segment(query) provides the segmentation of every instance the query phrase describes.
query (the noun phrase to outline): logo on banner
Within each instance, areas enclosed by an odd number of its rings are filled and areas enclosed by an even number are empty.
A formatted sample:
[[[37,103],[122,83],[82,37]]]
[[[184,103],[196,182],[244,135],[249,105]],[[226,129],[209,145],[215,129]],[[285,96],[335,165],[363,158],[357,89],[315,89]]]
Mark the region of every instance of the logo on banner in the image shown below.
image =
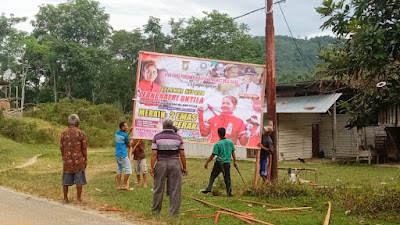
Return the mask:
[[[182,70],[187,71],[189,69],[189,65],[190,61],[182,61]]]

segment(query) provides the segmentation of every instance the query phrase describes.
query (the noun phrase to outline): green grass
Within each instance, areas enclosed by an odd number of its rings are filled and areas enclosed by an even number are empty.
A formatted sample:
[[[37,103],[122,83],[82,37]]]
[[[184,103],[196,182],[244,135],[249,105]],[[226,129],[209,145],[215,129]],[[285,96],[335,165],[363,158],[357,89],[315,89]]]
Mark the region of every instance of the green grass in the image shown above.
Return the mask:
[[[117,191],[114,177],[116,168],[113,147],[96,149],[90,148],[88,155],[89,160],[87,171],[88,184],[84,188],[84,196],[93,208],[99,209],[103,204],[137,212],[132,215],[153,223],[153,221],[164,221],[168,224],[213,224],[213,218],[191,218],[190,214],[215,214],[216,209],[183,197],[181,205],[181,215],[177,218],[169,218],[168,213],[169,199],[165,196],[162,213],[158,215],[151,215],[153,178],[149,178],[148,188],[134,186],[137,177],[131,177],[131,185],[136,189],[130,192],[124,191]],[[303,212],[286,211],[280,212],[267,212],[265,208],[255,205],[249,207],[247,203],[240,202],[233,199],[219,198],[201,194],[199,190],[206,187],[212,166],[207,170],[203,168],[205,159],[188,159],[187,163],[189,175],[183,178],[183,193],[193,196],[236,211],[254,213],[260,219],[275,224],[322,224],[326,214],[328,197],[320,194],[308,194],[313,192],[311,187],[301,187],[307,190],[308,195],[293,196],[285,198],[271,198],[251,196],[240,196],[251,185],[254,174],[254,161],[239,161],[238,165],[247,184],[243,184],[237,172],[232,168],[232,176],[233,192],[235,196],[245,199],[291,207],[310,206],[314,208]],[[55,145],[22,144],[0,136],[0,156],[2,160],[0,164],[0,185],[5,186],[58,201],[62,199],[62,188],[61,184],[62,166],[59,148]],[[393,168],[379,167],[362,164],[353,164],[349,165],[336,163],[312,164],[280,163],[278,167],[317,168],[319,185],[336,186],[380,186],[382,182],[394,186],[400,187],[400,168]],[[399,215],[388,214],[383,216],[366,214],[362,216],[358,214],[345,215],[346,208],[339,202],[333,200],[333,209],[330,224],[359,224],[361,219],[370,224],[396,224],[395,220],[399,221]],[[43,154],[38,158],[38,163],[26,168],[15,170],[14,167],[26,161],[37,154]],[[221,215],[220,224],[245,224],[227,215]],[[222,178],[217,178],[214,188],[219,195],[226,196]],[[301,177],[305,179],[313,179],[313,173],[302,172]],[[281,180],[287,177],[285,170],[279,173]],[[199,211],[184,213],[184,211],[198,207]],[[73,187],[70,196],[74,202],[75,192]],[[147,151],[147,156],[151,155]]]

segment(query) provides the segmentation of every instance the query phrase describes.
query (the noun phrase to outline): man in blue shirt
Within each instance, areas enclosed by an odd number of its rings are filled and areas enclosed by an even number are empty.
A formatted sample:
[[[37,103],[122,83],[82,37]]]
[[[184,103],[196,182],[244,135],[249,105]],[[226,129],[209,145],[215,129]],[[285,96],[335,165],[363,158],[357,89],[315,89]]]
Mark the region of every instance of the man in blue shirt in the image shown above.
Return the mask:
[[[127,147],[130,147],[129,137],[127,133],[125,132],[128,130],[128,126],[126,122],[122,122],[119,124],[120,130],[116,130],[115,137],[115,154],[117,165],[117,172],[116,179],[118,183],[118,190],[133,190],[133,188],[129,188],[129,177],[131,173],[132,175],[132,170],[130,162],[128,155],[128,152]],[[123,170],[125,171],[124,179],[124,183],[125,184],[121,185],[121,177]],[[129,134],[132,129],[132,127],[129,132]]]

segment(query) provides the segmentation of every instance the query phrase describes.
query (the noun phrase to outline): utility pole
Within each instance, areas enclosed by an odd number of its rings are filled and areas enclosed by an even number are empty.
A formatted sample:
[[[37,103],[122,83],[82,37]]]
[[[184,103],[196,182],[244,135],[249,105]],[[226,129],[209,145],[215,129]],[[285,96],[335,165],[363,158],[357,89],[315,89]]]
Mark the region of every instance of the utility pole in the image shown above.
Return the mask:
[[[266,83],[267,105],[267,119],[273,122],[274,130],[272,137],[274,148],[272,155],[271,166],[271,180],[278,180],[278,171],[277,136],[277,126],[276,103],[276,85],[275,62],[275,39],[274,35],[273,14],[273,0],[266,0],[266,25],[265,29],[266,45]]]

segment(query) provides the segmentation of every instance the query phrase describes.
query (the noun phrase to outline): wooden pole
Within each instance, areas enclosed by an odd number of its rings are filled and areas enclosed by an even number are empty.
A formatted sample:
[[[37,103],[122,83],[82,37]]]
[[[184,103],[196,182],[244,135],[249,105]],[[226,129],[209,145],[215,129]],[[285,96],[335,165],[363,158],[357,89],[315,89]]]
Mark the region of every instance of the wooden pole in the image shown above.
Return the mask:
[[[257,149],[256,159],[255,172],[254,184],[254,188],[257,188],[258,184],[258,180],[260,165],[260,153],[261,149]]]
[[[268,108],[267,116],[268,120],[273,121],[274,127],[274,131],[271,137],[273,141],[274,149],[272,156],[273,156],[271,161],[272,165],[271,172],[271,180],[278,180],[278,169],[277,171],[278,164],[277,149],[277,126],[276,103],[276,85],[275,62],[275,39],[274,35],[273,14],[273,0],[266,0],[266,26],[265,30],[266,44],[266,81],[267,103],[267,110]]]
[[[331,213],[331,209],[332,205],[331,206],[331,201],[328,201],[328,210],[325,218],[324,225],[329,225]]]
[[[230,215],[248,224],[253,224],[255,223],[251,221],[242,217],[242,216],[227,212],[223,211],[218,211],[218,213]]]
[[[267,209],[267,211],[287,211],[294,210],[298,211],[306,209],[310,209],[313,207],[293,207],[291,208],[285,208],[271,209]]]
[[[270,154],[268,162],[268,166],[267,171],[268,171],[267,176],[267,181],[271,181],[271,177],[272,165],[272,158],[273,158],[272,154]]]
[[[217,224],[219,220],[221,213],[222,212],[218,211],[215,218],[214,223],[215,224]]]
[[[337,137],[337,124],[336,107],[336,101],[334,102],[333,111],[333,132],[332,139],[333,137],[332,154],[332,161],[335,161],[336,159]]]

